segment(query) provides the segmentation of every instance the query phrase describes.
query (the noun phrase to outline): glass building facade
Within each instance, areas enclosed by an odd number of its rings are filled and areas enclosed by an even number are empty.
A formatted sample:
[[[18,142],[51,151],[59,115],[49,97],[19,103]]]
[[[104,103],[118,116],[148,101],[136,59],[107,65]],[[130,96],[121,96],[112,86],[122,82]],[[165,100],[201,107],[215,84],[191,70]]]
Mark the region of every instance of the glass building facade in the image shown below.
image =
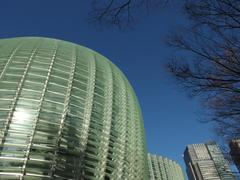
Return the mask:
[[[140,108],[133,90],[126,78],[117,67],[104,57],[89,49],[72,43],[54,39],[29,37],[27,38],[16,38],[0,40],[0,154],[0,179],[89,179],[93,180],[108,179],[129,179],[144,180],[148,178],[148,171],[143,122]]]
[[[223,154],[218,146],[215,142],[207,142],[209,143],[201,144],[196,144],[188,145],[184,153],[184,159],[186,164],[188,177],[189,177],[189,180],[210,180],[208,179],[215,180],[234,180],[236,179],[232,172],[231,172],[229,164],[225,159],[223,155]]]
[[[179,164],[174,161],[164,157],[150,154],[148,154],[148,163],[150,178],[150,180],[185,180],[185,177],[183,172]]]

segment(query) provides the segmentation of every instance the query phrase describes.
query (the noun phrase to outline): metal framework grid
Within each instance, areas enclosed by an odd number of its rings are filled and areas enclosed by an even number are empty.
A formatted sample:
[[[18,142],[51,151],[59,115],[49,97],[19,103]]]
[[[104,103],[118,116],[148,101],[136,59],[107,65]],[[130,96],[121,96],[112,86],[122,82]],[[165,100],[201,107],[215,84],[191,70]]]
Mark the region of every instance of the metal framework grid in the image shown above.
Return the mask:
[[[143,122],[139,105],[133,90],[125,77],[118,68],[104,57],[93,51],[75,44],[55,39],[29,37],[27,38],[16,38],[0,40],[0,158],[0,179],[88,179],[135,179],[139,180],[148,178],[147,159]]]
[[[150,178],[150,180],[185,180],[185,177],[183,172],[180,166],[174,161],[164,157],[150,154],[148,154],[148,163]]]

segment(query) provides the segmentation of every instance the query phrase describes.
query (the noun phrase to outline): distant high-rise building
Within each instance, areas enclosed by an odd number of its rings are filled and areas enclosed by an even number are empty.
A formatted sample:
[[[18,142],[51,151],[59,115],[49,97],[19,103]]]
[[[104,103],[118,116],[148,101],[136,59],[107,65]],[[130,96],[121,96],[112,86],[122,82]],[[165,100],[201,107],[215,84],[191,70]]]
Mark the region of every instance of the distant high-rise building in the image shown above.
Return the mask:
[[[236,139],[238,140],[232,140],[229,145],[231,150],[230,153],[234,162],[236,165],[240,173],[240,139]]]
[[[215,142],[207,142],[209,143],[201,144],[196,144],[188,145],[184,153],[184,159],[186,164],[187,170],[187,174],[190,180],[235,180],[235,178],[231,171],[228,163],[224,158],[223,154],[218,146]]]
[[[164,157],[155,155],[148,154],[148,163],[150,178],[150,180],[185,180],[183,172],[180,166],[174,161]]]

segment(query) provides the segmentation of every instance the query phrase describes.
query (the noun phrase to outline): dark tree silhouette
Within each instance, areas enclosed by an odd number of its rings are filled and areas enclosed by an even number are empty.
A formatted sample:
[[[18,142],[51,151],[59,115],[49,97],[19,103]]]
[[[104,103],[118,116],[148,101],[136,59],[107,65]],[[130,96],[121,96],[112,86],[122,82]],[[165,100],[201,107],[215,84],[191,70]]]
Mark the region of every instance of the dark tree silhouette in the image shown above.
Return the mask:
[[[90,21],[97,24],[115,26],[121,29],[122,28],[127,28],[134,24],[136,16],[140,16],[141,15],[143,11],[147,12],[154,9],[166,4],[169,0],[92,0],[92,9],[90,13]]]
[[[184,51],[186,53],[181,53],[177,54],[177,58],[173,58],[172,62],[168,64],[168,68],[171,74],[176,78],[180,85],[184,88],[193,96],[200,96],[207,112],[210,116],[206,121],[214,123],[217,133],[226,140],[233,138],[240,138],[240,0],[185,0],[176,4],[183,5],[183,10],[190,22],[186,28],[178,30],[177,32],[170,35],[168,40],[168,44],[173,47]],[[136,17],[141,15],[142,10],[146,10],[151,12],[152,8],[160,7],[168,2],[168,0],[92,0],[92,11],[89,18],[94,22],[99,24],[116,26],[120,28],[126,28],[133,23]]]
[[[227,141],[233,138],[240,138],[240,1],[236,0],[190,0],[185,2],[184,7],[184,11],[189,19],[191,20],[191,25],[183,31],[171,35],[168,42],[170,46],[185,51],[184,56],[180,56],[180,58],[174,58],[172,62],[168,64],[169,71],[177,79],[181,86],[185,88],[193,96],[199,95],[203,100],[203,104],[206,110],[210,115],[208,122],[213,122],[216,128],[217,133],[223,137]]]

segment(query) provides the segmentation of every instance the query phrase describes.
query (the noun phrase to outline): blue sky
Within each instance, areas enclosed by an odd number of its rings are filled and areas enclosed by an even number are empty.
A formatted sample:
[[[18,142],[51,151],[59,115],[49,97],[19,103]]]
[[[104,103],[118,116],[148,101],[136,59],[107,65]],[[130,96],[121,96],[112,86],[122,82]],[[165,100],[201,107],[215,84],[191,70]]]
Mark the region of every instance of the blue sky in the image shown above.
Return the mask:
[[[209,124],[203,124],[198,122],[198,113],[201,109],[197,100],[188,98],[185,93],[177,86],[175,82],[166,71],[165,65],[174,51],[165,45],[164,40],[170,31],[188,23],[178,9],[173,8],[160,10],[153,15],[143,18],[136,24],[135,28],[129,31],[121,32],[115,29],[109,29],[99,30],[86,21],[90,9],[88,1],[76,0],[69,1],[51,0],[32,1],[28,0],[23,1],[11,0],[1,2],[0,11],[0,38],[23,36],[43,36],[61,39],[77,43],[90,48],[100,53],[108,58],[120,68],[126,75],[135,90],[142,108],[146,133],[148,152],[165,156],[178,162],[185,168],[182,158],[182,154],[187,144],[204,142],[215,137],[211,132]]]

